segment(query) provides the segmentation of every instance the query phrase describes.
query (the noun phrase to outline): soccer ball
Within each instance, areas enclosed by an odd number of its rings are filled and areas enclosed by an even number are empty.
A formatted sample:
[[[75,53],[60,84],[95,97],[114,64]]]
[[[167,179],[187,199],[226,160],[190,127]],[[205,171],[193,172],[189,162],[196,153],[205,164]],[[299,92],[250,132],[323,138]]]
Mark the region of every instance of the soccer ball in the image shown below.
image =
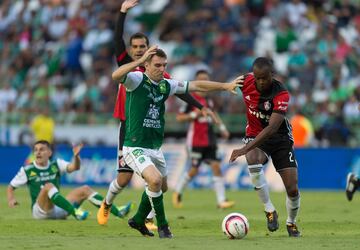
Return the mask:
[[[247,234],[249,230],[249,223],[247,219],[243,214],[239,213],[230,213],[223,219],[222,224],[222,230],[225,235],[230,239],[240,239],[244,238]]]

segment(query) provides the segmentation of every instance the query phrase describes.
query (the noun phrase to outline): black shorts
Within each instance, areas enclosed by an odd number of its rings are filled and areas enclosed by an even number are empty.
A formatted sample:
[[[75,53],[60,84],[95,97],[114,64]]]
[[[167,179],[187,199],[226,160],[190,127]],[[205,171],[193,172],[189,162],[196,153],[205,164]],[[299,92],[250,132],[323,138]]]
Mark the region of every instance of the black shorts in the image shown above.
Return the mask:
[[[217,151],[217,147],[215,146],[212,146],[208,147],[192,147],[190,153],[190,157],[192,164],[192,166],[197,167],[198,167],[201,165],[202,161],[204,161],[208,163],[212,161],[219,161],[218,153]]]
[[[128,172],[133,173],[134,171],[124,162],[122,154],[121,154],[124,142],[125,136],[125,121],[120,121],[119,125],[118,142],[117,165],[117,170],[119,173],[122,172]]]
[[[297,162],[295,156],[293,145],[293,141],[286,135],[281,135],[277,134],[276,136],[273,136],[267,140],[259,146],[258,146],[267,156],[272,158],[273,164],[277,172],[287,168],[297,168]],[[246,144],[250,141],[255,139],[250,137],[249,137],[243,140]]]

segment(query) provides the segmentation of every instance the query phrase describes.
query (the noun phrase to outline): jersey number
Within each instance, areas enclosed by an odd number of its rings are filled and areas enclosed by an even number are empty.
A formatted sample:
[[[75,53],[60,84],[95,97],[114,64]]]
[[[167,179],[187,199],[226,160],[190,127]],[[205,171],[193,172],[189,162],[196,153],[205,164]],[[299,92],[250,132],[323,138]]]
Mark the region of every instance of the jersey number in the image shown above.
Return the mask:
[[[294,162],[293,155],[293,153],[291,152],[289,152],[289,160],[290,162]]]

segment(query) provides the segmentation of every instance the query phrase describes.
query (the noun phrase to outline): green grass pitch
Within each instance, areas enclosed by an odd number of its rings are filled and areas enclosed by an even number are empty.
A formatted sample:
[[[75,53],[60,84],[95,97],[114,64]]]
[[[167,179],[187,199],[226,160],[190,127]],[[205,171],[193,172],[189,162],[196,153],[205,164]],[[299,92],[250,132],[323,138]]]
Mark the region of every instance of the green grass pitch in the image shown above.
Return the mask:
[[[279,213],[280,228],[277,232],[269,233],[266,228],[265,218],[262,207],[255,192],[250,190],[228,191],[228,198],[236,201],[236,206],[231,209],[222,211],[215,208],[215,194],[210,190],[186,190],[184,197],[184,209],[174,209],[171,204],[171,191],[165,195],[165,205],[167,214],[174,237],[173,239],[159,239],[157,235],[153,238],[145,238],[127,226],[127,220],[111,217],[107,226],[99,226],[96,221],[96,215],[97,209],[87,202],[83,203],[84,208],[90,210],[91,214],[87,221],[77,221],[70,216],[67,220],[57,221],[50,220],[38,221],[31,218],[27,188],[22,188],[15,191],[20,205],[13,209],[8,208],[6,200],[6,186],[0,186],[1,197],[0,202],[0,249],[9,249],[13,250],[22,249],[80,249],[84,250],[97,249],[218,249],[244,249],[248,250],[257,249],[277,249],[303,249],[360,249],[360,194],[355,194],[353,202],[346,201],[344,192],[321,192],[301,191],[301,208],[298,223],[302,234],[302,238],[288,238],[285,225],[286,215],[284,193],[272,193],[272,199]],[[221,221],[229,212],[241,212],[247,217],[250,223],[250,232],[243,240],[228,240],[221,231]],[[118,204],[124,203],[130,200],[138,203],[141,191],[127,189],[116,200]],[[66,194],[70,188],[65,188],[61,191]],[[102,188],[98,192],[105,194],[106,189]]]

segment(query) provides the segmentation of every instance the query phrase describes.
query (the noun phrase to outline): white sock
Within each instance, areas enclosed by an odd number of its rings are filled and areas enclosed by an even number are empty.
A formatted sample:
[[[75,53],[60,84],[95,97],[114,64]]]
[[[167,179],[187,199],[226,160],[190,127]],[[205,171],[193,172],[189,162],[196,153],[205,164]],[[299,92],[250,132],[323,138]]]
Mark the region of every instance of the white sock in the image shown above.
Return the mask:
[[[158,192],[154,192],[149,190],[147,186],[145,189],[147,195],[148,195],[152,208],[152,209],[149,214],[148,213],[147,219],[153,219],[156,215],[153,204],[152,199],[153,198],[161,196],[162,192],[161,190]]]
[[[298,196],[294,197],[286,197],[286,205],[288,216],[286,222],[288,224],[294,224],[296,223],[296,219],[300,206],[300,193]]]
[[[59,192],[57,188],[58,187],[53,186],[48,192],[48,196],[50,200],[55,194]]]
[[[253,184],[261,201],[264,205],[264,208],[266,212],[271,212],[275,210],[275,208],[270,199],[269,190],[269,188],[265,178],[263,170],[262,171],[263,166],[261,164],[257,164],[255,165],[249,165],[249,173]]]
[[[93,192],[87,199],[93,204],[97,206],[101,206],[102,201],[95,198],[96,194],[97,196],[98,194],[97,192]]]
[[[187,187],[188,182],[190,181],[190,177],[189,177],[188,173],[184,173],[181,177],[176,186],[175,189],[176,192],[182,194],[182,193],[184,189],[186,185]]]
[[[226,200],[225,193],[225,186],[223,178],[220,176],[213,176],[214,190],[216,194],[217,202],[218,205]]]
[[[105,200],[106,204],[111,205],[118,194],[122,191],[123,187],[120,187],[117,181],[117,179],[115,179],[110,183],[108,191],[106,195]]]
[[[153,219],[155,216],[155,211],[156,210],[152,209],[149,214],[148,214],[146,219]]]

